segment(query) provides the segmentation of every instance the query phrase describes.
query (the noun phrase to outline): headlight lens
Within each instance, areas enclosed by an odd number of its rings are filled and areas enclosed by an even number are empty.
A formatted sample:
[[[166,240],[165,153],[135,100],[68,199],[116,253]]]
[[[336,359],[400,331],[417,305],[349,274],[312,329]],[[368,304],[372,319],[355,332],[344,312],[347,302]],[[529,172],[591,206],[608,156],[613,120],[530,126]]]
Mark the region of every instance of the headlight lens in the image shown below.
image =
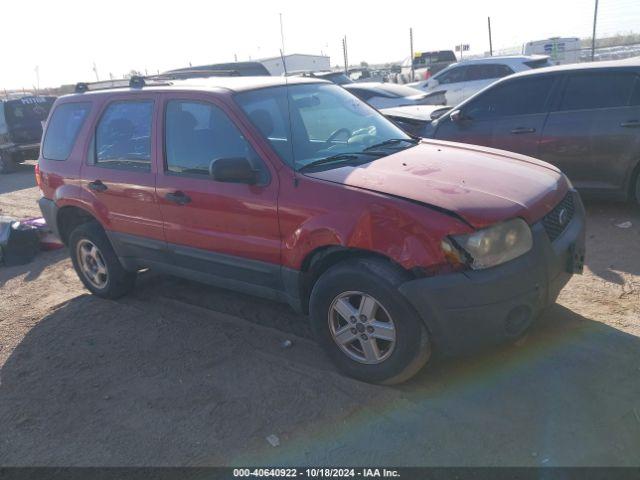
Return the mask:
[[[532,247],[532,236],[530,228],[523,219],[517,218],[476,231],[472,234],[452,236],[453,243],[466,253],[468,265],[474,269],[482,269],[495,266],[516,258],[528,252]]]

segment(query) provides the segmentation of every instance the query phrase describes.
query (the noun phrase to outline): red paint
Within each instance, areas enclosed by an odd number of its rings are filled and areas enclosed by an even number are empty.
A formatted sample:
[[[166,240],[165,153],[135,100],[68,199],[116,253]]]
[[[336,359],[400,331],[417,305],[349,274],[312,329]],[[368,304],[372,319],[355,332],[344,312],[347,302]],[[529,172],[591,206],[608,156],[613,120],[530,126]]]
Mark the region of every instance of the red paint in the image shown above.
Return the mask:
[[[447,264],[440,247],[441,240],[448,234],[467,233],[490,224],[518,216],[530,223],[537,221],[565,195],[568,185],[557,169],[528,157],[485,148],[442,142],[426,141],[415,147],[359,167],[347,167],[304,175],[296,174],[283,163],[234,102],[230,91],[223,89],[179,89],[175,87],[159,87],[131,93],[112,91],[63,97],[56,102],[90,101],[93,105],[69,159],[61,162],[40,158],[39,169],[44,197],[54,199],[59,207],[74,206],[90,212],[107,229],[299,269],[307,257],[319,248],[336,245],[384,254],[406,268],[422,267],[431,271],[445,270]],[[270,184],[263,186],[223,183],[165,173],[162,135],[164,102],[176,98],[189,98],[211,102],[223,109],[266,163],[271,177]],[[108,169],[87,164],[87,155],[96,121],[108,102],[126,98],[152,98],[155,103],[151,169],[147,173]],[[166,200],[164,195],[181,190],[192,199],[190,204],[179,206]],[[99,179],[109,186],[107,191],[97,193],[87,188],[88,183]]]

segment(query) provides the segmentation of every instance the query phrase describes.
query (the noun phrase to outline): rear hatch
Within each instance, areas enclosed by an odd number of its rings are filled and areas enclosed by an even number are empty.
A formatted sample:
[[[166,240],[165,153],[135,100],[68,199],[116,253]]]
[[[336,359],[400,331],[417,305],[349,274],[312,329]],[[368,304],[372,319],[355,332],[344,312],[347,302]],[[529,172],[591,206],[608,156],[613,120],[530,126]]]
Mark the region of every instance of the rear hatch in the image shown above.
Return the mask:
[[[31,144],[40,142],[42,134],[42,124],[47,118],[56,97],[49,97],[35,96],[33,97],[26,97],[16,100],[12,100],[5,102],[4,106],[5,120],[10,140],[16,144]]]

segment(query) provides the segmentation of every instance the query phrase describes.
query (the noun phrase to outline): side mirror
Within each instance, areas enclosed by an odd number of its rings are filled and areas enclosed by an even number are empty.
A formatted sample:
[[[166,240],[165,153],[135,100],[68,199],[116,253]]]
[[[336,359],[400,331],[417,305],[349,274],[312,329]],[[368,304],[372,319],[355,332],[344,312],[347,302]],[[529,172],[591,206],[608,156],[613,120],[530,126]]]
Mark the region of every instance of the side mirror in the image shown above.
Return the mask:
[[[464,121],[469,119],[465,116],[461,110],[457,109],[453,111],[452,111],[450,115],[451,120],[455,123],[458,124],[462,123]]]
[[[210,162],[209,171],[210,176],[216,181],[234,183],[243,183],[253,185],[257,183],[258,179],[258,173],[251,165],[247,158],[234,157],[232,158],[221,158],[215,159]]]
[[[452,109],[452,107],[442,107],[444,108],[440,108],[433,111],[432,112],[430,116],[431,120],[436,120],[440,118],[446,113]]]

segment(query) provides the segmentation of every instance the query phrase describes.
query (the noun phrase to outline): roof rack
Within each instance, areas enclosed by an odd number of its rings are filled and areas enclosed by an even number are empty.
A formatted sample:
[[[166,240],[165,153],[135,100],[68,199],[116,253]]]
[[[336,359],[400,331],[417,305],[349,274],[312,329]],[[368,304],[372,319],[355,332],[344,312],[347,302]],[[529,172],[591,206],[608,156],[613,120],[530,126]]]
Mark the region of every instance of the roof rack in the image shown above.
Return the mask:
[[[180,79],[203,78],[225,76],[242,76],[238,70],[220,70],[214,69],[210,70],[196,69],[179,69],[181,70],[168,71],[149,78],[158,79],[171,79],[176,80]]]
[[[203,78],[223,76],[241,76],[237,70],[189,70],[171,71],[160,74],[148,76],[139,76],[135,75],[128,79],[123,79],[92,82],[80,82],[75,85],[75,93],[84,93],[88,91],[92,91],[119,88],[133,88],[140,89],[146,86],[153,86],[170,85],[170,80],[175,80],[195,78]]]
[[[127,79],[110,80],[94,82],[80,82],[75,85],[75,93],[84,93],[88,91],[92,91],[119,88],[135,88],[140,89],[147,85],[168,85],[171,83],[165,82],[161,82],[155,81],[155,77],[132,76],[131,78]]]

